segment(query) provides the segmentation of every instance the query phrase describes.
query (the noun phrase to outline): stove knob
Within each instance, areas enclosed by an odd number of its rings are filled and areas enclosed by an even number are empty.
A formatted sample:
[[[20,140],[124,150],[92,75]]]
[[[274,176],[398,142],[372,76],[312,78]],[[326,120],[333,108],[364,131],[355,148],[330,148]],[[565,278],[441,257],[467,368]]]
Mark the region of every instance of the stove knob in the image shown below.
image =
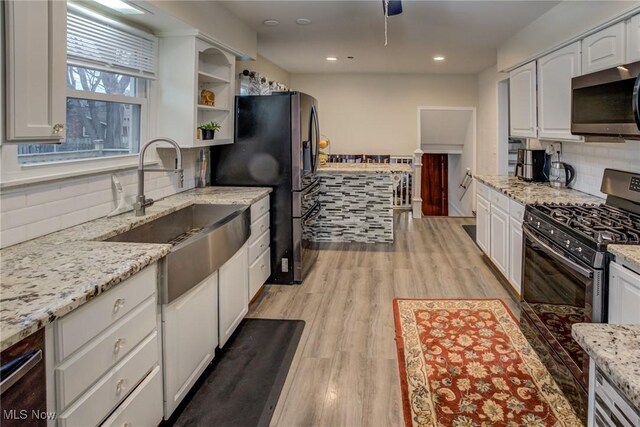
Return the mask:
[[[565,241],[566,246],[570,246],[571,241],[568,239]]]
[[[540,226],[540,224],[539,220],[536,224],[536,225],[539,229]]]
[[[551,230],[550,233],[552,235],[554,235],[554,230]]]
[[[582,253],[583,250],[582,247],[578,247],[577,250],[578,253]]]

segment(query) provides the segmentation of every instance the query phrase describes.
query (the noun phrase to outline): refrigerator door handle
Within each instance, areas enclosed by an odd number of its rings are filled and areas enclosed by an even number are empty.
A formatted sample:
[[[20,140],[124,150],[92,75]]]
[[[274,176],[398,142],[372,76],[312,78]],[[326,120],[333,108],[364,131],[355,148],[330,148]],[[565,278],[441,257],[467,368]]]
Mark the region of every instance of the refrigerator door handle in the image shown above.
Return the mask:
[[[319,149],[320,135],[319,124],[316,106],[312,104],[311,115],[313,120],[315,131],[315,135],[310,135],[311,140],[315,139],[315,147],[312,147],[312,151],[311,155],[312,161],[312,169],[314,174],[317,173],[319,162]]]

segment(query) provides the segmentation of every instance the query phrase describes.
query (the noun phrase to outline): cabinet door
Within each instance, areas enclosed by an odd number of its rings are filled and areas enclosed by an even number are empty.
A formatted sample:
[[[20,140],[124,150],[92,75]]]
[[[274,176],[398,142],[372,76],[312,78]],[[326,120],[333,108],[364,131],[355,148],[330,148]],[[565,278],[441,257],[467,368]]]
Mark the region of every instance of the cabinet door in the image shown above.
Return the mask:
[[[65,84],[66,50],[66,2],[51,0],[35,0],[33,1],[14,1],[4,2],[7,28],[6,46],[7,50],[6,78],[7,96],[6,117],[8,140],[38,140],[44,142],[59,142],[63,135],[66,111]]]
[[[621,22],[617,24],[600,31],[582,40],[582,73],[586,74],[616,66],[624,63],[626,59],[625,56],[625,34],[625,23]]]
[[[640,307],[640,275],[616,263],[611,262],[610,267],[609,300],[609,312],[608,323],[625,324],[640,324],[640,310],[637,309]]]
[[[581,136],[571,135],[571,104],[572,100],[571,79],[581,74],[581,42],[577,42],[539,59],[537,64],[539,137],[544,138],[572,140],[580,140]]]
[[[523,235],[522,234],[522,223],[510,216],[509,223],[510,221],[509,234],[509,280],[515,291],[519,294],[521,293],[522,256]]]
[[[626,44],[627,48],[626,57],[626,62],[630,63],[633,62],[640,61],[640,14],[633,16],[626,24],[627,34],[627,39]]]
[[[509,256],[508,252],[509,246],[509,215],[503,210],[492,204],[490,210],[491,214],[490,227],[490,256],[494,263],[503,274],[508,277],[508,262]]]
[[[248,280],[248,248],[246,244],[238,252],[219,269],[219,346],[222,348],[246,314],[248,310],[249,278]]]
[[[211,275],[193,289],[170,304],[162,306],[163,316],[163,332],[165,391],[165,420],[169,417],[213,358],[216,345],[218,327],[217,322],[218,272]]]
[[[510,135],[514,137],[530,137],[535,138],[537,134],[536,87],[536,63],[534,61],[515,70],[510,73],[509,101],[510,103]]]
[[[479,195],[477,196],[476,241],[479,247],[488,255],[490,254],[489,246],[490,242],[490,204],[486,199]]]

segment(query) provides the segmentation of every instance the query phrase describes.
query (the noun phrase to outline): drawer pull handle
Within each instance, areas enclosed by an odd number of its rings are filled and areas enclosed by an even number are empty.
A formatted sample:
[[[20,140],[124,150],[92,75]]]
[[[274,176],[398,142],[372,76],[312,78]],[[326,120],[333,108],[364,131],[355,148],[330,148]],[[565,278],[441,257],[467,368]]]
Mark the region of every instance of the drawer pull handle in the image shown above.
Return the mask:
[[[261,243],[260,246],[261,249],[264,248],[265,244],[263,243]]]
[[[117,354],[125,344],[126,342],[126,340],[122,338],[118,338],[115,342],[114,347],[114,353],[116,353]]]
[[[116,385],[116,394],[119,396],[126,386],[127,380],[125,379],[119,379]]]
[[[263,231],[264,231],[265,227],[265,226],[263,223],[260,227],[260,230]]]
[[[122,427],[131,427],[132,425],[131,423],[127,422],[126,422],[122,424]]]
[[[114,305],[113,312],[116,313],[125,306],[125,299],[123,298],[119,298],[115,300]]]
[[[261,264],[261,269],[264,270],[265,270],[265,264]]]

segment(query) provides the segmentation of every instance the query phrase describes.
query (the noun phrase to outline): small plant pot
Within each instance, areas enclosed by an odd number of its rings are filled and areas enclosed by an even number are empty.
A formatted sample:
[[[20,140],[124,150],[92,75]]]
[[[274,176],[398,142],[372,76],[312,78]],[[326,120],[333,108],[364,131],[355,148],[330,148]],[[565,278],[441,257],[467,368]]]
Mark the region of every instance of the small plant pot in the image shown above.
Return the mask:
[[[206,129],[201,129],[202,135],[202,139],[205,140],[213,140],[215,136],[215,132],[214,130]]]

